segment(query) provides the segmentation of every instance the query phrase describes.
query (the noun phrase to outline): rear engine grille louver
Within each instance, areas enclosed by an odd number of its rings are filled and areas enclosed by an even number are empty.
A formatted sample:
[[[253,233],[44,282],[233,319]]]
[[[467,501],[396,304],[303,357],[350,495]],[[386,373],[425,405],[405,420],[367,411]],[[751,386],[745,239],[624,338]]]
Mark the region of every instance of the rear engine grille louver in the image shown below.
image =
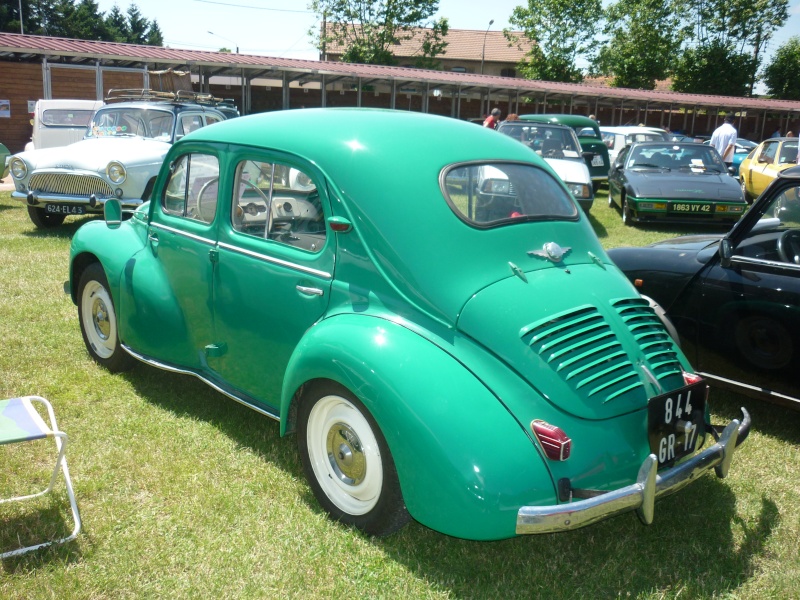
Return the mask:
[[[604,404],[622,398],[642,393],[643,384],[634,366],[615,333],[594,306],[584,306],[554,316],[546,321],[535,323],[523,330],[522,340],[562,377],[577,393],[589,399],[599,400]],[[681,366],[669,338],[655,313],[643,299],[624,299],[611,303],[639,344],[653,375],[658,379],[681,372]]]

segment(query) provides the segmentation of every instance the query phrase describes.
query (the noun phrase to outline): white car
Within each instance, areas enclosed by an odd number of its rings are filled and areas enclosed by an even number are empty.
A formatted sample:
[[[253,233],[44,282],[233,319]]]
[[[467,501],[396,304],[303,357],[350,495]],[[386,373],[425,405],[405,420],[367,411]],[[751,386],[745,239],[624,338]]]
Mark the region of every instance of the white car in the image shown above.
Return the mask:
[[[500,124],[498,131],[516,139],[526,145],[545,160],[565,183],[583,210],[588,213],[593,203],[594,194],[591,176],[582,152],[581,146],[573,129],[564,125],[523,121],[505,121]]]
[[[613,165],[620,150],[628,144],[636,142],[663,141],[669,141],[669,136],[666,130],[652,127],[640,126],[612,126],[608,127],[600,127],[601,136],[603,141],[608,148],[610,163]]]
[[[117,198],[126,210],[135,209],[148,199],[166,154],[173,142],[196,129],[225,120],[225,115],[212,106],[179,98],[164,99],[163,94],[143,94],[146,100],[109,103],[97,110],[90,123],[84,139],[68,146],[35,150],[14,155],[8,163],[15,187],[11,196],[26,203],[31,221],[39,228],[58,227],[67,216],[102,212],[106,199]]]
[[[103,101],[98,100],[66,99],[43,99],[36,102],[32,120],[31,118],[32,132],[31,141],[26,144],[24,151],[69,145],[83,139],[94,112],[103,105]]]

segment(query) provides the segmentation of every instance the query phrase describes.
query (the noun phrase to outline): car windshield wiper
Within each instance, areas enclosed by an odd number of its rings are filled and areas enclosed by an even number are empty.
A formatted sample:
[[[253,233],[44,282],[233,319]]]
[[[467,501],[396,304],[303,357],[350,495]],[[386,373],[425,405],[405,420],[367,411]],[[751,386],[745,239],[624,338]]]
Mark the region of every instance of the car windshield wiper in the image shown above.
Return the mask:
[[[650,168],[671,170],[671,168],[666,166],[661,165],[657,165],[646,163],[639,163],[632,165],[631,169],[632,168]]]

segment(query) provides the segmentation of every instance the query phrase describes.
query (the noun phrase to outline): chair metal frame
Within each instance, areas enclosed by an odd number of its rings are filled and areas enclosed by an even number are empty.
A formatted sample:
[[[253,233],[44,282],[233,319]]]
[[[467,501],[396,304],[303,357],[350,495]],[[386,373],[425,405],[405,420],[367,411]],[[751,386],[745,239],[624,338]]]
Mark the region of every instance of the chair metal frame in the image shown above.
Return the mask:
[[[48,541],[6,552],[0,554],[0,560],[24,554],[37,549],[68,542],[76,538],[81,528],[81,520],[65,456],[67,441],[67,434],[59,430],[52,406],[49,401],[39,396],[27,396],[0,401],[0,417],[5,417],[6,427],[0,421],[0,446],[28,442],[53,437],[58,454],[48,487],[42,491],[31,494],[4,499],[0,499],[0,504],[28,500],[43,496],[53,490],[60,470],[64,478],[75,528],[67,537]],[[50,425],[45,422],[34,403],[44,406],[49,417]]]

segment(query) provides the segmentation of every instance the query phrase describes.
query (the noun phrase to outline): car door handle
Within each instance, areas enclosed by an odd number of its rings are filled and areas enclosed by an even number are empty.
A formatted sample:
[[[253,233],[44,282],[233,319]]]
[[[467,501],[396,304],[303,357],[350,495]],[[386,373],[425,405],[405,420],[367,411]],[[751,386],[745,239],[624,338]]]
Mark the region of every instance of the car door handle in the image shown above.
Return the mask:
[[[305,295],[312,296],[322,296],[324,293],[322,289],[313,287],[309,287],[300,285],[297,285],[296,288],[299,292]]]
[[[148,239],[153,246],[157,246],[159,242],[158,234],[155,232],[151,231],[148,235]]]

